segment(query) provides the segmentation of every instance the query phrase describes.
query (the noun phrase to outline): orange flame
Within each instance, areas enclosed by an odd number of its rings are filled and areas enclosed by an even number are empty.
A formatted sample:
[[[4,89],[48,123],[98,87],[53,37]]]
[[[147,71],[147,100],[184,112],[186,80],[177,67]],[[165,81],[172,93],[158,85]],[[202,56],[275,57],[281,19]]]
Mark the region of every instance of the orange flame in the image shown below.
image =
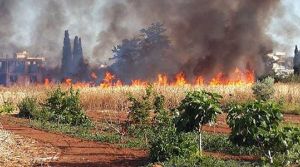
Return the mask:
[[[105,88],[107,88],[113,86],[113,80],[115,77],[115,76],[108,72],[107,73],[106,71],[105,76],[102,83],[101,82],[100,87]]]
[[[167,76],[162,74],[158,74],[157,79],[157,80],[156,84],[161,86],[165,86],[168,85],[168,80]]]
[[[183,72],[179,72],[181,73],[176,74],[175,79],[176,77],[175,85],[178,86],[183,86],[187,84],[186,79],[185,81],[185,76]]]
[[[196,76],[195,83],[197,85],[204,85],[204,78],[202,76],[198,76],[197,78]]]
[[[49,86],[50,82],[48,78],[45,78],[44,80],[44,84],[45,86]]]

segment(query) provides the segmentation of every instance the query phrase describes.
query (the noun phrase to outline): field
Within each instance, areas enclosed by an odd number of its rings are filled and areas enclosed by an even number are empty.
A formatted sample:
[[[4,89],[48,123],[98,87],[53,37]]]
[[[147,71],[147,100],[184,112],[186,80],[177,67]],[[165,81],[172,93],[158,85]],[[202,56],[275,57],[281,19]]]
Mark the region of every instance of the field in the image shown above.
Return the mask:
[[[74,86],[74,90],[79,90],[79,100],[82,105],[84,113],[92,120],[93,127],[75,126],[58,122],[44,121],[37,119],[31,119],[19,118],[15,115],[19,112],[18,105],[25,97],[33,97],[37,98],[38,103],[43,104],[53,90],[57,89],[58,85],[35,85],[26,87],[21,86],[5,87],[0,87],[0,103],[3,107],[7,104],[12,105],[13,111],[9,114],[2,113],[0,117],[0,121],[3,125],[3,129],[8,130],[0,132],[1,140],[9,140],[10,145],[14,143],[14,137],[6,137],[10,134],[23,137],[25,142],[21,142],[20,147],[35,147],[32,152],[39,153],[39,149],[48,148],[50,153],[44,153],[49,157],[58,156],[58,158],[50,160],[46,158],[44,162],[37,163],[32,160],[32,156],[37,157],[37,154],[20,152],[21,155],[27,154],[26,165],[31,167],[32,163],[38,164],[58,166],[136,166],[144,165],[155,166],[161,166],[158,164],[151,164],[149,149],[151,146],[148,141],[151,137],[151,132],[148,132],[150,124],[146,123],[146,128],[142,128],[134,125],[124,129],[128,122],[128,114],[131,108],[132,104],[128,99],[130,95],[141,101],[145,95],[145,87],[135,86],[126,86],[102,88],[100,87],[86,87]],[[201,161],[204,163],[220,166],[249,166],[258,165],[260,160],[261,155],[255,147],[235,146],[227,140],[231,130],[226,121],[227,114],[218,115],[216,124],[203,126],[203,143],[204,155],[210,158]],[[246,103],[255,99],[250,85],[204,86],[154,86],[153,89],[154,94],[165,96],[164,108],[171,109],[178,107],[188,92],[198,90],[203,90],[220,94],[222,97],[220,100],[221,105],[225,106],[231,102]],[[279,125],[283,127],[300,127],[300,93],[300,84],[292,83],[285,84],[281,83],[274,84],[275,93],[272,100],[282,104],[281,112],[284,114],[284,121]],[[13,161],[9,159],[4,160],[0,159],[2,163],[9,161],[17,167],[22,161]],[[174,159],[163,164],[167,166],[182,159]],[[47,143],[50,145],[31,144],[35,142],[28,142],[28,139],[43,143]],[[191,138],[197,136],[196,132],[186,134]],[[150,115],[151,119],[155,117],[155,114],[151,108]],[[68,85],[61,85],[62,90],[68,90]],[[7,149],[7,147],[1,145],[1,149]],[[12,152],[6,156],[12,156]]]

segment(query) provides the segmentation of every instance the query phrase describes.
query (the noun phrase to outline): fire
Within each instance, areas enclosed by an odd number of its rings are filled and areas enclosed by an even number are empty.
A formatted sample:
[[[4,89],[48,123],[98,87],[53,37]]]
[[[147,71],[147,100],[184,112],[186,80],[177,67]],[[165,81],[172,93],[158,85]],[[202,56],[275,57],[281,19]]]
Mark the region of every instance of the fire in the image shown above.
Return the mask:
[[[132,86],[146,86],[149,84],[145,81],[139,80],[132,80],[131,85]]]
[[[201,76],[197,76],[199,77],[196,77],[195,81],[195,85],[204,85],[204,78]]]
[[[182,72],[176,74],[173,82],[170,82],[167,75],[163,74],[158,74],[156,80],[153,84],[160,86],[176,86],[197,85],[197,86],[206,84],[211,86],[224,85],[252,85],[255,81],[255,76],[253,70],[246,70],[244,71],[238,68],[236,68],[233,72],[226,75],[221,72],[218,73],[209,80],[207,80],[202,76],[198,76],[194,78],[193,83],[189,83],[186,78],[185,74]],[[112,73],[106,72],[102,81],[99,85],[102,88],[116,87],[120,87],[124,85],[122,81],[117,79]],[[79,88],[94,86],[97,84],[95,82],[98,78],[95,72],[91,72],[90,77],[95,81],[88,82],[77,82],[73,83],[72,79],[68,78],[64,80],[64,84],[68,86],[73,86]],[[130,86],[139,86],[143,87],[148,85],[149,82],[137,79],[136,80],[132,80]],[[44,81],[44,85],[49,85],[50,83],[49,79],[46,78]]]
[[[178,86],[183,86],[187,84],[187,81],[185,80],[185,76],[183,72],[179,72],[181,73],[176,74],[175,79],[176,77],[175,85]]]
[[[101,82],[100,87],[105,88],[113,86],[113,79],[115,79],[115,76],[108,72],[107,73],[106,71],[105,76],[102,83]]]
[[[157,80],[156,84],[161,86],[165,86],[168,85],[168,80],[167,76],[162,74],[158,74],[157,79]]]
[[[50,82],[48,78],[45,78],[44,80],[44,84],[45,86],[49,86]]]

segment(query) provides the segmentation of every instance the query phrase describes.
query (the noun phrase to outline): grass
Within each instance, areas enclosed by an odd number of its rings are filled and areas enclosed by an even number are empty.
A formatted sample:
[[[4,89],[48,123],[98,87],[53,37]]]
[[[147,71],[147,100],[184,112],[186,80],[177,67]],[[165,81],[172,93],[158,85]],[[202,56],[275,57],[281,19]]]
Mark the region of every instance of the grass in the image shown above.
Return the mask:
[[[127,100],[129,92],[136,97],[141,97],[144,93],[144,87],[126,86],[120,87],[111,87],[107,88],[95,87],[87,87],[79,88],[81,93],[80,96],[81,102],[85,110],[105,110],[124,111],[128,111],[129,104]],[[156,92],[160,93],[166,97],[166,107],[173,108],[178,105],[185,95],[187,91],[201,89],[218,93],[223,96],[222,103],[227,103],[231,101],[245,102],[254,99],[250,85],[223,86],[155,86],[154,89]],[[29,86],[25,87],[20,86],[8,87],[0,87],[0,92],[2,96],[0,96],[0,104],[1,104],[8,99],[13,99],[15,105],[27,96],[36,97],[41,100],[45,99],[47,92],[54,89],[57,85],[46,87],[48,86],[39,85],[41,86]],[[276,91],[274,97],[275,101],[285,101],[284,112],[295,114],[300,114],[300,83],[277,83],[274,87]]]
[[[32,127],[37,129],[41,129],[46,131],[65,134],[70,136],[75,137],[82,139],[104,143],[108,143],[115,144],[119,145],[120,147],[133,148],[140,148],[144,149],[148,147],[148,145],[142,141],[142,139],[137,138],[133,138],[126,136],[122,136],[119,134],[111,132],[93,132],[93,130],[94,129],[81,126],[73,126],[66,124],[59,124],[47,121],[31,120],[29,124]]]

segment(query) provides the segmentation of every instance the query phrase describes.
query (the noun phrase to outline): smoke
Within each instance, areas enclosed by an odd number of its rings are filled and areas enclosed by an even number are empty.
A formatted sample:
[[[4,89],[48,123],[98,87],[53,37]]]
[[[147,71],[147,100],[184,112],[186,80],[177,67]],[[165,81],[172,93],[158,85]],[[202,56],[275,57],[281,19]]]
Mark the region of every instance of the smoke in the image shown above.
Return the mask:
[[[104,33],[113,34],[123,34],[124,30],[123,25],[124,21],[129,22],[135,18],[136,23],[131,23],[137,25],[149,25],[153,22],[160,21],[164,23],[168,30],[168,34],[175,50],[173,54],[170,55],[169,60],[175,61],[173,69],[184,71],[188,74],[193,75],[203,75],[209,77],[217,72],[228,72],[238,67],[243,69],[250,68],[254,69],[259,73],[263,72],[264,68],[262,56],[273,50],[273,43],[269,36],[267,36],[265,32],[270,22],[272,16],[278,8],[280,0],[242,0],[238,1],[232,0],[225,1],[197,0],[190,0],[186,1],[176,0],[153,0],[149,1],[127,0],[125,6],[118,8],[120,4],[118,3],[111,7],[113,14],[110,13],[104,16],[114,26],[108,28]],[[108,40],[103,40],[98,46],[103,46],[103,42]],[[148,62],[152,64],[156,62]],[[171,63],[165,62],[169,65]]]
[[[96,66],[107,61],[112,55],[111,49],[125,38],[130,38],[137,34],[138,30],[146,27],[157,21],[164,23],[169,37],[172,43],[173,54],[169,54],[165,62],[170,70],[164,73],[172,74],[179,71],[183,71],[191,75],[197,75],[201,74],[209,77],[219,71],[228,72],[236,67],[245,68],[253,68],[259,73],[264,71],[262,56],[274,48],[274,41],[265,33],[274,15],[287,10],[286,8],[279,8],[281,0],[225,0],[151,0],[147,1],[133,0],[120,1],[116,0],[49,0],[45,1],[37,0],[0,0],[0,54],[12,54],[23,49],[27,49],[34,55],[45,56],[51,66],[58,66],[61,60],[64,29],[69,29],[71,40],[77,35],[82,38],[84,57],[89,59],[90,63]],[[161,66],[162,62],[148,62],[154,67]],[[294,25],[289,32],[297,32]]]

